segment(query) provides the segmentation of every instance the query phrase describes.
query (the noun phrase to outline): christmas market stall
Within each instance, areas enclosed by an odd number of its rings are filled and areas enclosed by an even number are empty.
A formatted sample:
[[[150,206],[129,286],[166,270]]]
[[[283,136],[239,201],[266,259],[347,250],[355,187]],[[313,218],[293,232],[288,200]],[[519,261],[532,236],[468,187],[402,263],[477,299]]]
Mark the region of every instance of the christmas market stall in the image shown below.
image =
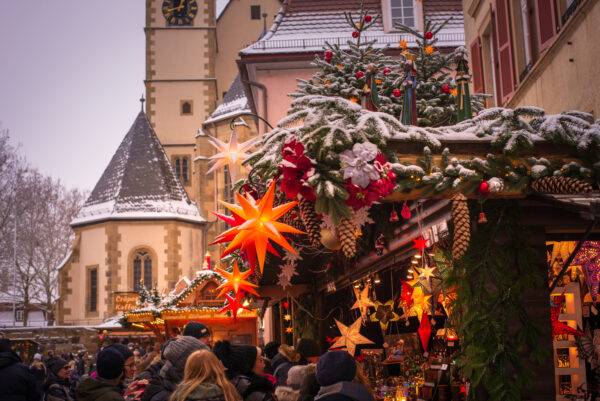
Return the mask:
[[[199,321],[211,328],[214,340],[227,339],[235,343],[244,344],[257,344],[257,314],[255,310],[249,308],[249,302],[238,299],[240,303],[233,312],[235,320],[224,313],[223,300],[217,296],[222,292],[227,292],[227,277],[231,278],[228,272],[219,273],[211,270],[199,270],[191,281],[185,277],[180,280],[172,291],[165,297],[161,297],[156,290],[148,290],[142,287],[139,301],[140,307],[125,313],[123,320],[125,326],[152,332],[163,339],[172,337],[181,333],[185,325],[190,321]]]
[[[423,33],[398,24],[407,37],[400,42],[402,53],[393,59],[363,33],[379,19],[363,9],[345,15],[353,39],[345,45],[329,44],[313,62],[319,71],[309,80],[300,80],[287,117],[262,137],[244,163],[250,174],[236,183],[235,203],[224,203],[229,213],[216,215],[231,227],[214,241],[224,247],[222,261],[243,286],[230,286],[226,308],[235,314],[244,299],[257,299],[262,288],[244,278],[257,277],[256,284],[273,284],[272,277],[288,296],[272,306],[279,333],[269,333],[287,344],[308,335],[329,349],[344,349],[358,360],[376,397],[385,400],[457,400],[586,399],[597,379],[598,357],[594,348],[599,274],[597,253],[600,234],[600,124],[588,113],[573,111],[552,115],[537,107],[483,108],[484,95],[469,93],[468,53],[462,47],[446,54],[435,47],[441,25],[426,23]],[[226,164],[240,162],[223,151],[216,156]],[[292,291],[299,283],[310,287],[302,294]]]

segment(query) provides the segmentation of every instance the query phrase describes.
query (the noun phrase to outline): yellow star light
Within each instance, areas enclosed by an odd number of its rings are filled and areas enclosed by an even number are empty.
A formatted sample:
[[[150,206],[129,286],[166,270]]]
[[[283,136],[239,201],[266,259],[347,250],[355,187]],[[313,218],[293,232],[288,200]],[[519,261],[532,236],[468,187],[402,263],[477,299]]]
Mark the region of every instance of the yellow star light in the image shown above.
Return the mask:
[[[341,334],[331,346],[330,349],[345,347],[350,355],[354,356],[357,345],[370,344],[374,344],[372,341],[365,337],[360,334],[361,320],[362,319],[358,319],[349,326],[344,325],[336,319],[335,321]]]
[[[292,318],[291,315],[287,314],[285,315],[284,315],[283,319],[286,321],[291,321]]]
[[[425,295],[421,287],[415,287],[413,291],[413,304],[409,311],[409,316],[417,316],[420,322],[422,318],[423,313],[428,312],[431,308],[430,301],[431,295]]]
[[[404,50],[406,50],[408,46],[408,42],[405,40],[403,39],[399,41],[399,47]]]
[[[394,311],[394,300],[392,299],[383,304],[378,301],[375,302],[375,312],[370,317],[372,322],[379,322],[382,330],[387,330],[389,322],[396,321],[400,319],[399,315]]]
[[[433,53],[436,50],[432,47],[434,46],[426,46],[424,49],[425,54],[429,55]]]
[[[288,334],[292,334],[293,332],[293,327],[287,327],[285,330],[286,333]]]
[[[251,269],[240,273],[237,260],[235,260],[233,265],[233,269],[231,273],[227,272],[227,271],[218,267],[215,270],[225,278],[225,282],[216,289],[221,291],[220,292],[217,297],[221,297],[228,292],[233,291],[236,295],[241,290],[254,295],[258,296],[258,292],[254,289],[258,286],[246,280],[252,273]]]
[[[425,266],[426,267],[422,268],[419,274],[419,277],[428,281],[433,277],[435,277],[434,276],[433,272],[437,269],[435,267]]]
[[[271,241],[279,245],[292,254],[298,254],[284,237],[282,233],[299,234],[305,233],[283,223],[276,221],[291,209],[297,205],[296,201],[290,202],[274,207],[275,180],[273,181],[264,195],[258,202],[248,194],[244,196],[239,193],[234,194],[239,205],[222,202],[221,203],[239,218],[241,224],[233,227],[219,235],[213,243],[219,243],[231,241],[221,256],[225,256],[238,249],[244,251],[248,254],[255,255],[262,274],[264,266],[267,249],[272,253],[277,254],[270,242]],[[251,267],[255,260],[250,260]]]
[[[368,285],[361,291],[354,287],[354,292],[356,299],[354,304],[351,309],[360,309],[361,318],[364,320],[366,317],[369,307],[372,307],[376,305],[369,299],[369,287]]]
[[[218,138],[209,136],[208,139],[209,143],[217,149],[218,153],[209,158],[210,169],[207,171],[207,175],[224,166],[228,166],[231,181],[235,183],[242,168],[242,163],[248,156],[247,151],[255,144],[256,140],[252,139],[238,144],[236,130],[232,130],[229,143],[225,143],[219,140]]]

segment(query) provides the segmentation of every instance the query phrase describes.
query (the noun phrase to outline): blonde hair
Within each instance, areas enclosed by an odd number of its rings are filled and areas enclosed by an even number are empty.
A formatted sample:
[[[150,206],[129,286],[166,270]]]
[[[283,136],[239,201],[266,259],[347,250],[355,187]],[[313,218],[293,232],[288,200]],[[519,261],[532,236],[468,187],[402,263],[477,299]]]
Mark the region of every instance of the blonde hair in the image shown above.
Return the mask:
[[[177,387],[177,388],[170,398],[170,401],[184,401],[197,387],[203,383],[211,383],[215,384],[221,388],[224,395],[225,401],[241,401],[242,397],[238,393],[233,385],[228,380],[225,374],[225,368],[219,360],[211,351],[205,350],[200,350],[192,353],[188,358],[185,367],[183,380]]]

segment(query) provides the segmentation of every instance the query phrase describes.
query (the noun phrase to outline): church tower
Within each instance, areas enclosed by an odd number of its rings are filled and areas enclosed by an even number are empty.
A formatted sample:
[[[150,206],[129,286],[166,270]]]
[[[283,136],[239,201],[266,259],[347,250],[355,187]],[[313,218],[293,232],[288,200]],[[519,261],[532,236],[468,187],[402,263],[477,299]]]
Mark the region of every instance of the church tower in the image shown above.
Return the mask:
[[[146,78],[145,82],[147,103],[146,111],[152,125],[172,164],[177,176],[192,199],[196,200],[198,183],[193,171],[194,148],[197,131],[215,108],[217,97],[215,72],[216,36],[215,0],[146,0]]]

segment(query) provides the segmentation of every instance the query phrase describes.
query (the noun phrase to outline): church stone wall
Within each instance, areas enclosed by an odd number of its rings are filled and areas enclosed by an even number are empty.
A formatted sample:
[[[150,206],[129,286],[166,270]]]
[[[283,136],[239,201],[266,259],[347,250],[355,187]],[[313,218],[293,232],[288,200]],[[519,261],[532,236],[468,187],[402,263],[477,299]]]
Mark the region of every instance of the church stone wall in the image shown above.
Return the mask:
[[[114,291],[133,291],[135,284],[133,278],[133,260],[137,250],[145,250],[151,255],[153,271],[153,285],[157,285],[160,292],[169,291],[182,275],[192,273],[200,268],[204,247],[203,229],[200,225],[176,221],[116,221],[100,223],[75,229],[81,239],[79,243],[77,257],[73,257],[61,270],[60,283],[59,323],[69,325],[95,325],[114,315],[113,296]],[[98,268],[98,299],[96,312],[87,312],[89,269]]]

